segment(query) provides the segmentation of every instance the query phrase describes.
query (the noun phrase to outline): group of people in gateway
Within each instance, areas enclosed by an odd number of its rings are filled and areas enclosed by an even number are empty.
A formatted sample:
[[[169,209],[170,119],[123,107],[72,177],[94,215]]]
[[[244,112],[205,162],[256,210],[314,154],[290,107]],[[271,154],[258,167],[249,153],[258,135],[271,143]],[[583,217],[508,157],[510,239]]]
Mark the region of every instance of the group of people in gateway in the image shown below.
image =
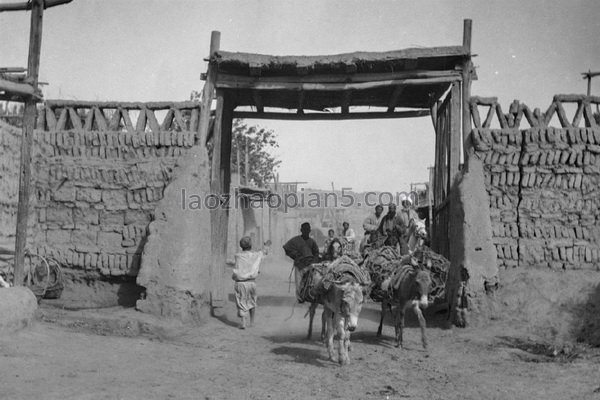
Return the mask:
[[[311,224],[305,221],[300,228],[301,234],[290,239],[283,247],[285,254],[293,260],[293,267],[296,291],[296,296],[299,302],[303,301],[300,291],[302,279],[311,264],[323,261],[333,261],[345,253],[349,254],[356,253],[356,234],[348,222],[343,222],[341,235],[338,237],[333,229],[329,229],[323,252],[321,252],[316,242],[311,236]],[[364,235],[359,245],[361,255],[367,247],[380,247],[384,245],[396,247],[402,256],[408,253],[407,237],[410,219],[418,218],[417,212],[412,208],[412,201],[407,198],[402,201],[402,209],[398,212],[395,204],[389,203],[387,214],[383,213],[384,209],[383,205],[377,205],[373,213],[367,216],[363,223]],[[242,251],[235,254],[235,265],[233,271],[234,288],[236,305],[241,322],[240,328],[244,329],[253,325],[257,301],[256,280],[260,272],[260,266],[265,252],[252,250],[252,239],[245,235],[239,242]]]
[[[348,222],[344,222],[341,236],[336,238],[334,229],[328,230],[328,236],[325,242],[324,251],[321,253],[316,242],[311,236],[311,224],[305,221],[300,228],[301,234],[290,239],[283,247],[285,254],[293,260],[293,266],[296,288],[296,296],[301,303],[300,293],[302,278],[311,264],[321,261],[333,260],[343,253],[355,253],[356,235]],[[383,213],[384,205],[377,205],[372,213],[363,221],[364,236],[360,244],[359,250],[361,255],[367,247],[380,247],[384,245],[398,248],[401,255],[408,255],[408,230],[410,219],[420,219],[412,206],[412,202],[409,197],[401,202],[402,208],[398,213],[395,203],[389,203],[387,214]]]

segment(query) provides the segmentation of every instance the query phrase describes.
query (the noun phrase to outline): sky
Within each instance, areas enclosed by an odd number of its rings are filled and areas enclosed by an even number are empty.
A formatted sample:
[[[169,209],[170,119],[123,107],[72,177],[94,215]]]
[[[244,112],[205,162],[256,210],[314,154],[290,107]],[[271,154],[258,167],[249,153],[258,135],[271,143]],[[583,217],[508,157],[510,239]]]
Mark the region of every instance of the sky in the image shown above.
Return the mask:
[[[472,95],[497,97],[505,112],[514,98],[545,111],[554,93],[585,93],[587,87],[580,72],[600,69],[600,2],[593,0],[551,1],[547,0],[509,1],[345,1],[305,0],[301,1],[155,0],[75,0],[69,4],[45,10],[39,81],[48,82],[43,90],[46,99],[145,101],[188,100],[191,90],[201,90],[200,72],[206,72],[211,30],[220,30],[222,50],[279,55],[318,55],[360,51],[391,51],[405,48],[462,45],[463,19],[472,19],[472,50],[479,79],[472,84]],[[395,192],[408,190],[410,182],[425,182],[434,157],[434,135],[430,117],[397,120],[333,121],[306,122],[254,120],[248,121],[277,132],[280,147],[274,153],[283,161],[279,170],[280,181],[308,181],[306,186],[324,189],[344,187],[359,191],[376,190]],[[2,67],[26,66],[29,29],[29,12],[0,12],[0,63]],[[592,94],[600,94],[600,81],[592,84]]]

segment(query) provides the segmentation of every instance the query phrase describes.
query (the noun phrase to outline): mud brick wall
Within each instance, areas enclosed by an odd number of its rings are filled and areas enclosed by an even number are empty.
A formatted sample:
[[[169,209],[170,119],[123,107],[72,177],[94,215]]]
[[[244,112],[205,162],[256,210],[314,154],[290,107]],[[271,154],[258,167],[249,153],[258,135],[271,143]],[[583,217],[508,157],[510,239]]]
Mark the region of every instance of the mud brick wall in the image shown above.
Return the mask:
[[[15,235],[18,198],[19,164],[20,150],[20,129],[0,121],[0,241],[7,237]]]
[[[137,276],[140,264],[140,258],[156,205],[163,197],[164,190],[173,177],[173,170],[179,158],[195,144],[197,123],[198,106],[186,103],[160,104],[167,114],[162,124],[158,123],[156,111],[141,104],[98,105],[60,106],[47,105],[40,115],[34,137],[32,169],[32,212],[29,220],[34,222],[27,246],[33,253],[54,258],[67,270],[76,271],[91,279],[98,277]],[[131,120],[136,113],[140,113],[135,127]],[[183,115],[187,109],[188,119]],[[196,114],[195,120],[188,118]]]
[[[600,257],[600,128],[595,127],[533,127],[522,130],[506,127],[500,129],[480,128],[472,130],[472,138],[477,156],[483,161],[487,192],[489,197],[494,242],[496,247],[499,266],[504,267],[531,266],[570,269],[598,269]]]

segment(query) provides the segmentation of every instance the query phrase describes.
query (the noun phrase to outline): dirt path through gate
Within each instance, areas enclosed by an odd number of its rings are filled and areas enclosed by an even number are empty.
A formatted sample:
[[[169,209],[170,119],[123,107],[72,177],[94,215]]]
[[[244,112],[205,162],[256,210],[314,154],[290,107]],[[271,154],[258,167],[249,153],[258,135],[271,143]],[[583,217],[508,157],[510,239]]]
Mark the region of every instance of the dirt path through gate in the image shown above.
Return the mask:
[[[358,328],[354,334],[350,365],[342,368],[327,360],[325,347],[318,340],[305,341],[307,320],[303,318],[307,305],[296,305],[292,316],[294,297],[288,290],[289,260],[277,263],[271,260],[264,267],[259,281],[260,303],[256,327],[243,331],[238,329],[234,304],[229,302],[224,318],[210,320],[203,327],[180,328],[162,323],[132,310],[111,310],[68,312],[43,307],[41,321],[30,329],[0,340],[0,398],[17,399],[332,399],[600,399],[600,353],[588,349],[547,357],[545,348],[515,328],[496,323],[481,329],[441,329],[445,315],[428,315],[430,350],[427,354],[420,348],[419,331],[411,316],[405,336],[406,349],[393,348],[392,329],[388,322],[381,340],[374,337],[379,317],[378,304],[366,304]],[[320,320],[314,324],[318,335]]]

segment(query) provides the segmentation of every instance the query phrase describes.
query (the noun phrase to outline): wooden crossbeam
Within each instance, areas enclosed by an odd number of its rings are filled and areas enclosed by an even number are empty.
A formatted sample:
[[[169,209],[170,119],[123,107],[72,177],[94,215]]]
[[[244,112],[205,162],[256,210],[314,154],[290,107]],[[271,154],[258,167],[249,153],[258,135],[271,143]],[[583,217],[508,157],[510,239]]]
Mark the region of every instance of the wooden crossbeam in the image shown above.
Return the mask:
[[[456,77],[452,76],[443,77],[398,79],[353,83],[317,83],[295,82],[277,82],[249,81],[241,80],[227,81],[219,79],[215,84],[216,88],[229,89],[273,90],[306,91],[332,91],[363,90],[374,89],[402,85],[426,85],[447,83],[451,83],[457,81]]]
[[[401,71],[381,73],[357,73],[335,74],[322,74],[290,76],[268,76],[252,77],[228,74],[223,72],[219,73],[218,78],[218,82],[225,82],[246,84],[251,83],[283,83],[287,82],[296,83],[351,83],[372,82],[399,79],[421,79],[447,77],[460,81],[462,77],[460,71],[452,70],[431,71],[429,70],[413,70],[411,71]],[[308,68],[301,65],[297,65],[296,68]]]
[[[13,3],[8,3],[0,4],[0,12],[9,11],[23,11],[32,10],[32,1],[27,2]],[[73,0],[45,0],[43,4],[44,9],[69,3]]]
[[[189,109],[200,108],[200,103],[193,101],[175,101],[153,102],[123,102],[105,101],[107,102],[95,101],[63,100],[58,99],[50,99],[45,101],[46,106],[53,108],[65,107],[84,108],[91,108],[95,107],[106,108],[116,108],[140,110],[142,109],[159,110],[175,108],[182,109]]]
[[[18,83],[3,79],[0,78],[0,91],[4,91],[11,94],[20,96],[29,97],[35,97],[41,100],[41,95],[37,94],[35,89],[32,85],[25,83]]]
[[[399,111],[391,113],[387,112],[358,112],[343,114],[345,113],[301,113],[266,112],[262,113],[239,111],[235,111],[232,116],[236,118],[281,120],[341,120],[364,119],[379,119],[402,118],[409,118],[429,116],[430,110],[421,110]]]

